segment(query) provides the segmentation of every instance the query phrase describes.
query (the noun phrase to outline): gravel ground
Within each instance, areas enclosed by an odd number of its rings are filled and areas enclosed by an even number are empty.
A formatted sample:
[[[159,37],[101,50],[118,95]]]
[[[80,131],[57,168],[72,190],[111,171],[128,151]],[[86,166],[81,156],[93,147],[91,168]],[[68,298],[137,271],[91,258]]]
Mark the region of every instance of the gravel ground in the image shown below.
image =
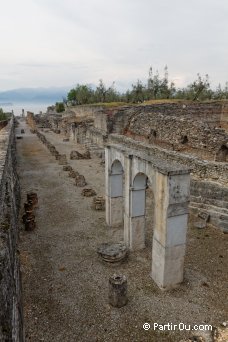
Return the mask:
[[[27,191],[32,190],[38,192],[39,204],[36,213],[37,229],[32,232],[21,231],[20,246],[24,307],[26,341],[67,342],[87,342],[100,341],[104,342],[129,341],[139,342],[148,341],[178,341],[189,336],[190,332],[182,331],[160,331],[151,329],[145,332],[142,326],[146,322],[164,324],[169,322],[175,324],[183,323],[192,325],[205,323],[217,326],[228,318],[227,295],[228,236],[213,227],[199,230],[193,229],[189,223],[184,283],[177,289],[166,292],[159,290],[150,277],[151,257],[151,245],[144,250],[136,253],[130,253],[128,260],[120,265],[105,264],[98,258],[96,250],[99,243],[111,241],[121,241],[123,237],[123,228],[109,229],[105,223],[105,213],[91,210],[92,199],[81,196],[82,188],[76,187],[73,179],[68,177],[68,173],[64,172],[53,156],[23,122],[17,129],[26,128],[22,139],[17,141],[18,159],[18,171],[20,178],[22,193],[22,205],[25,200]],[[46,137],[62,153],[66,153],[70,165],[85,176],[89,187],[93,188],[100,195],[104,195],[104,167],[100,163],[100,159],[70,161],[69,157],[70,151],[76,149],[82,152],[82,147],[72,142],[62,142],[63,137],[47,131]],[[119,310],[108,305],[108,280],[111,275],[119,272],[127,275],[129,303]]]

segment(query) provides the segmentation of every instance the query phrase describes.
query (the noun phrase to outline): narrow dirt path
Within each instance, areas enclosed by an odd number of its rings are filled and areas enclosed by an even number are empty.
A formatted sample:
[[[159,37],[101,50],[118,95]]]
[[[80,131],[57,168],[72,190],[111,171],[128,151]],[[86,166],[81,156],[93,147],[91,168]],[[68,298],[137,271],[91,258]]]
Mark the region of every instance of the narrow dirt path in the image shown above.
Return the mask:
[[[205,267],[210,265],[208,260],[191,269],[198,252],[192,249],[198,238],[192,233],[186,262],[187,266],[185,283],[178,289],[170,292],[161,292],[152,281],[150,277],[150,249],[137,253],[131,253],[128,261],[119,266],[106,265],[99,260],[96,251],[98,245],[103,242],[111,241],[120,241],[123,235],[122,229],[112,231],[106,227],[104,213],[91,210],[92,199],[80,196],[82,189],[75,186],[73,181],[56,161],[45,147],[22,121],[17,130],[26,129],[23,138],[17,142],[18,158],[18,169],[22,191],[22,205],[25,200],[27,191],[32,190],[38,192],[39,206],[36,210],[37,228],[32,232],[21,231],[20,249],[22,268],[26,341],[64,342],[123,341],[178,341],[180,336],[184,336],[185,332],[144,331],[142,327],[145,322],[162,324],[170,322],[175,323],[183,322],[189,324],[206,322],[214,324],[225,320],[224,298],[226,294],[225,277],[216,282],[216,276],[210,280],[210,273],[204,272]],[[122,272],[128,277],[129,291],[129,304],[121,309],[112,308],[108,303],[108,279],[115,272]],[[71,166],[85,176],[89,186],[96,190],[98,194],[104,195],[104,167],[100,165],[100,159],[70,161]],[[61,153],[66,153],[69,161],[69,154],[72,149],[80,150],[80,146],[72,142],[63,143],[60,137],[51,132],[46,134],[47,139],[53,143]],[[220,246],[220,254],[226,254],[222,234],[212,231]],[[214,302],[214,291],[219,291],[220,297]],[[203,282],[209,282],[209,287],[202,286]],[[226,267],[222,265],[214,263],[215,267]],[[219,262],[225,262],[225,258],[220,258]],[[217,259],[216,250],[212,256]]]

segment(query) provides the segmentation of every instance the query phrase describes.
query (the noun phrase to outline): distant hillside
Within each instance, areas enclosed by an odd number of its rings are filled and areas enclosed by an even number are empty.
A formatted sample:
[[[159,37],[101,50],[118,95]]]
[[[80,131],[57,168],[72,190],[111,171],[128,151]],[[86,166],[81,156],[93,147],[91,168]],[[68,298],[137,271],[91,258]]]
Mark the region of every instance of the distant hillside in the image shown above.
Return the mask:
[[[58,101],[62,101],[63,97],[67,97],[66,96],[71,87],[53,88],[55,87],[51,88],[25,88],[10,90],[2,92],[0,92],[0,106],[2,102],[3,103],[15,103],[13,102],[19,103],[21,102],[26,103],[26,102],[33,103],[52,102],[54,103]]]

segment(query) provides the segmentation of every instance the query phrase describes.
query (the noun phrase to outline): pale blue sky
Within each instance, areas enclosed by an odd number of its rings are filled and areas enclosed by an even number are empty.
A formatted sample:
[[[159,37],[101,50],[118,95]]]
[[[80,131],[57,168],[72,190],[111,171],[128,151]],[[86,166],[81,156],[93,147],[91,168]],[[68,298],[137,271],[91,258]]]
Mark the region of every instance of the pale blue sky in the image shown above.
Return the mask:
[[[97,84],[101,77],[108,86],[115,81],[118,88],[122,89],[138,79],[146,79],[150,65],[162,73],[164,66],[168,65],[170,77],[176,84],[182,86],[195,79],[198,72],[202,74],[208,73],[213,86],[221,82],[223,86],[228,79],[228,0],[156,0],[19,0],[8,0],[1,3],[0,18],[0,90],[4,90],[23,87],[32,87],[67,86],[79,83],[92,83]]]

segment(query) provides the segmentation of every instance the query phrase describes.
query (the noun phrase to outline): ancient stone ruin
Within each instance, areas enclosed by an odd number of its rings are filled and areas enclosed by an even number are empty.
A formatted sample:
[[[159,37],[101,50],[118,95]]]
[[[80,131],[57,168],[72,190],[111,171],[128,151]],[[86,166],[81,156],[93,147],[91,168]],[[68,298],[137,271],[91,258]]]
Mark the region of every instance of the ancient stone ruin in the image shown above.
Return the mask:
[[[27,114],[26,122],[17,128],[24,138],[17,141],[22,160],[28,160],[27,154],[30,147],[31,168],[25,172],[34,181],[31,193],[24,200],[19,219],[20,197],[19,181],[16,171],[15,144],[16,140],[14,118],[0,129],[0,142],[2,149],[1,164],[0,269],[0,317],[4,325],[0,329],[0,340],[14,339],[23,341],[23,327],[20,268],[17,250],[19,234],[19,227],[30,238],[29,244],[38,243],[31,252],[27,247],[25,259],[30,257],[30,253],[38,253],[38,258],[30,259],[29,268],[39,264],[39,257],[47,268],[40,273],[39,284],[57,279],[58,287],[49,283],[47,287],[51,302],[60,289],[67,291],[73,273],[72,288],[68,289],[74,302],[74,293],[84,310],[84,300],[90,307],[100,300],[105,316],[113,315],[113,310],[119,310],[110,321],[111,326],[122,312],[128,316],[129,306],[155,316],[162,301],[163,311],[178,310],[185,302],[189,309],[188,318],[192,309],[197,317],[200,305],[210,311],[210,303],[203,303],[202,298],[210,287],[215,291],[216,286],[194,268],[200,258],[207,258],[213,243],[209,234],[204,234],[209,228],[219,232],[218,240],[228,232],[228,101],[197,103],[177,102],[115,107],[95,106],[77,106],[66,110],[63,115],[55,113],[40,115]],[[193,258],[185,266],[186,252],[193,240],[198,249],[205,250],[205,255],[199,254],[198,261]],[[219,253],[211,269],[216,280],[223,272],[222,263],[225,253]],[[42,184],[43,197],[37,210],[37,184]],[[185,294],[192,291],[202,297],[195,306],[190,304],[195,301]],[[41,182],[35,177],[42,159]],[[188,241],[187,234],[189,227],[195,232]],[[44,227],[36,225],[37,214]],[[106,297],[99,298],[105,286]],[[60,303],[69,308],[66,298]],[[50,266],[57,259],[53,272]],[[50,182],[46,184],[46,169]],[[24,178],[21,163],[19,170]],[[172,310],[167,306],[166,299],[171,305]],[[36,316],[45,311],[37,310]],[[97,272],[96,278],[92,278],[93,272]],[[181,291],[170,290],[178,287]],[[73,258],[67,263],[70,254]],[[33,273],[30,269],[27,276]],[[226,330],[225,324],[221,332]]]

